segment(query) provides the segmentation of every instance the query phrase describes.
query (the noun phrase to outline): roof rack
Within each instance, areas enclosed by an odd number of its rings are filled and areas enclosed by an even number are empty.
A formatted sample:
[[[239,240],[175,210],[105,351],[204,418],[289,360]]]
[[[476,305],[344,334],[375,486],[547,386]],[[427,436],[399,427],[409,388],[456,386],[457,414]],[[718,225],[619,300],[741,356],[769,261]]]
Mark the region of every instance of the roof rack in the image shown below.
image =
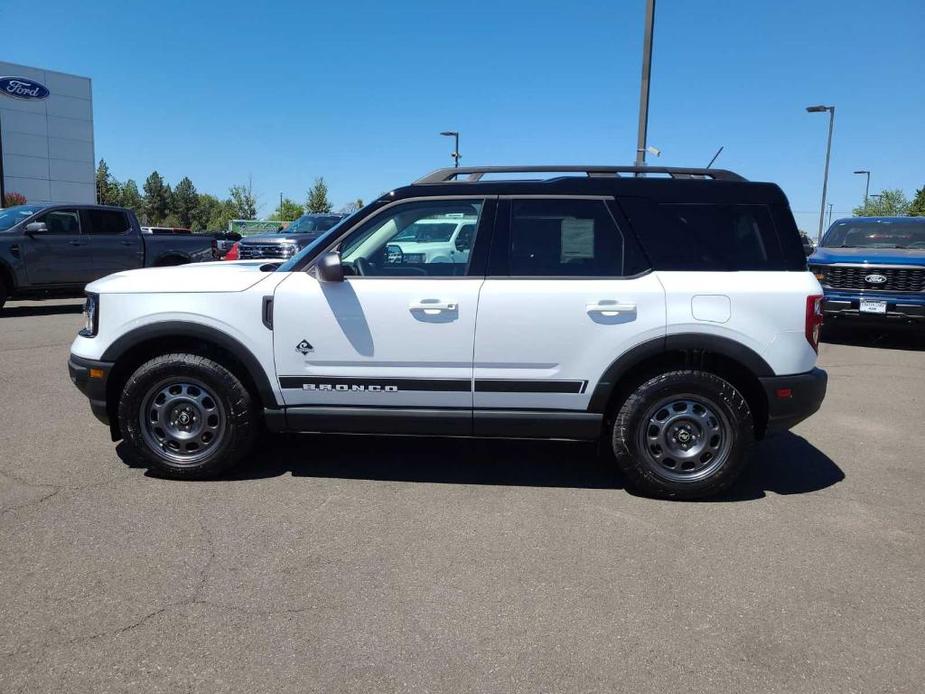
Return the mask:
[[[729,181],[746,181],[747,179],[731,171],[719,169],[636,166],[582,166],[578,165],[556,166],[496,166],[445,168],[437,170],[417,180],[414,184],[426,184],[452,182],[461,182],[464,176],[466,182],[478,182],[485,174],[508,173],[582,173],[590,177],[598,177],[609,176],[620,177],[625,174],[639,175],[644,174],[664,175],[674,179],[707,179]]]

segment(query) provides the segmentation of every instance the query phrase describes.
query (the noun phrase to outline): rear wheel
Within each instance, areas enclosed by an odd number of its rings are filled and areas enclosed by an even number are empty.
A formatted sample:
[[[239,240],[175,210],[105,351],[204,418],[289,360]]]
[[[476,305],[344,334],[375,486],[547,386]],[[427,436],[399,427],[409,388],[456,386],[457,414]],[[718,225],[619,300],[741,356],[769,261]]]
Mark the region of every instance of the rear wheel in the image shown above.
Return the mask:
[[[257,430],[255,404],[250,394],[238,378],[223,366],[204,356],[188,354],[169,354],[154,358],[138,368],[125,385],[119,405],[119,419],[120,427],[134,457],[168,476],[176,478],[200,478],[213,476],[231,467],[249,452]]]
[[[612,443],[617,462],[632,486],[647,494],[665,498],[699,498],[718,494],[730,487],[746,464],[748,450],[753,438],[752,418],[747,402],[734,386],[716,375],[699,371],[674,371],[651,378],[635,389],[621,405],[613,420]]]

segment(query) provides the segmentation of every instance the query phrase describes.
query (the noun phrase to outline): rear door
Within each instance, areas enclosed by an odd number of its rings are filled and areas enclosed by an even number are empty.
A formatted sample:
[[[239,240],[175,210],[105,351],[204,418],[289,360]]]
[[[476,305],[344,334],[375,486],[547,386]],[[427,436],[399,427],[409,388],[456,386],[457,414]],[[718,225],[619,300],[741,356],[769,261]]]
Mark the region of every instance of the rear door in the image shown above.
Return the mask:
[[[115,209],[100,209],[86,208],[81,211],[82,229],[89,242],[93,261],[93,279],[124,270],[139,268],[143,265],[144,251],[142,238],[134,229],[126,211]]]
[[[81,232],[80,214],[78,208],[55,208],[36,217],[32,221],[45,223],[48,231],[31,234],[24,242],[24,259],[30,284],[36,286],[60,286],[84,284],[93,280],[93,261],[87,236]]]
[[[607,366],[631,347],[665,334],[665,293],[658,279],[650,272],[631,235],[619,225],[606,197],[514,197],[501,200],[488,273],[480,295],[474,354],[474,408],[481,409],[586,410],[594,388]]]

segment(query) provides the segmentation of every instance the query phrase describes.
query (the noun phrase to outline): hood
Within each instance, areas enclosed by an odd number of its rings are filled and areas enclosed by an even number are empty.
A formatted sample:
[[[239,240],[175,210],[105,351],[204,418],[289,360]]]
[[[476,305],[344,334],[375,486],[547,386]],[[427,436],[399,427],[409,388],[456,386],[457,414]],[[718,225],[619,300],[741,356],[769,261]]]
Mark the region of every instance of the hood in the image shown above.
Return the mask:
[[[845,263],[882,265],[920,265],[925,267],[925,250],[917,249],[873,248],[840,248],[818,247],[808,260],[810,264],[818,263],[822,264]]]
[[[276,264],[258,260],[244,261],[222,261],[203,263],[194,263],[178,266],[151,268],[119,272],[94,281],[86,287],[86,291],[103,294],[231,292],[245,291],[271,274],[261,270],[264,266]]]
[[[244,245],[263,243],[284,243],[288,242],[298,245],[304,245],[316,239],[322,232],[312,233],[314,232],[291,234],[286,234],[285,232],[254,235],[243,239],[239,242]]]

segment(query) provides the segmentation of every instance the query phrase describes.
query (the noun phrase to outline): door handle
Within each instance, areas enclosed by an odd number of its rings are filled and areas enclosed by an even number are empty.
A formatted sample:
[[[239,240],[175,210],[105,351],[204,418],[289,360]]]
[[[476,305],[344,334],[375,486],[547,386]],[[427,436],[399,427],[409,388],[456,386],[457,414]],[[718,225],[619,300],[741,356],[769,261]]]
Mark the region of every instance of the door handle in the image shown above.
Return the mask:
[[[612,300],[602,300],[596,303],[586,305],[586,312],[590,314],[600,314],[606,317],[611,317],[626,313],[635,313],[637,308],[636,303],[625,303]]]
[[[437,315],[444,312],[454,312],[458,310],[458,303],[454,302],[446,302],[434,299],[423,299],[410,304],[409,309],[413,312],[422,312],[427,315]]]
[[[77,247],[85,245],[85,242],[80,241],[76,240],[67,241],[69,245]]]

